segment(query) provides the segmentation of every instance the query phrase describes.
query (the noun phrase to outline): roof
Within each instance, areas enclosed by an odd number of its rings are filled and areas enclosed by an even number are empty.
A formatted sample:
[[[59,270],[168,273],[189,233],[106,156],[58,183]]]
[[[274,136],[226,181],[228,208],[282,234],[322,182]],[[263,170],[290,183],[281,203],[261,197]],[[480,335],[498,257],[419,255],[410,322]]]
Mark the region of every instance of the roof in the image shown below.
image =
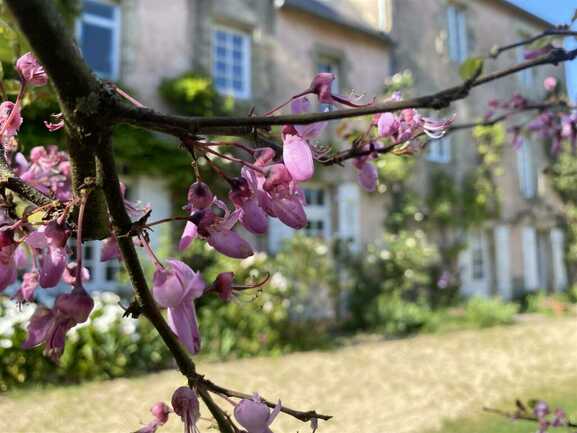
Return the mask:
[[[354,13],[354,9],[349,7],[347,0],[334,0],[329,3],[319,0],[277,0],[276,2],[278,8],[292,8],[309,14],[323,20],[362,34],[375,38],[387,44],[392,44],[393,42],[389,34],[378,30],[360,18]]]
[[[536,15],[521,7],[514,4],[507,0],[495,0],[496,2],[501,4],[510,10],[518,14],[543,26],[548,28],[555,27],[555,24],[541,17]]]

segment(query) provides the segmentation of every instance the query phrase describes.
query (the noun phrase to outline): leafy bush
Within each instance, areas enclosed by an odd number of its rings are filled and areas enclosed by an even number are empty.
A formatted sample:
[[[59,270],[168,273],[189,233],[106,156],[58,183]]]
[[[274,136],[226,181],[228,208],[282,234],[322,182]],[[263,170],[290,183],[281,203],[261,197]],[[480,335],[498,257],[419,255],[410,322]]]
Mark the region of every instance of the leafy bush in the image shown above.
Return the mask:
[[[34,306],[24,306],[20,312],[13,301],[7,300],[0,302],[0,391],[5,391],[13,387],[38,383],[77,383],[85,380],[121,377],[168,368],[172,362],[169,353],[149,323],[145,320],[122,318],[123,311],[118,304],[119,296],[109,293],[95,295],[95,309],[87,322],[75,328],[68,334],[64,353],[57,366],[44,356],[41,348],[24,351],[19,348],[26,337],[25,326],[34,309]]]
[[[533,313],[543,314],[551,316],[559,316],[571,313],[572,307],[570,300],[572,295],[569,292],[555,295],[548,295],[542,292],[530,293],[526,298],[526,312]]]
[[[216,297],[204,297],[199,304],[199,318],[203,340],[203,353],[218,358],[242,357],[266,354],[276,355],[290,351],[316,349],[326,346],[329,342],[326,332],[326,320],[320,320],[315,306],[321,298],[317,296],[319,290],[328,288],[326,277],[332,275],[327,246],[316,240],[297,237],[287,241],[276,257],[267,259],[266,254],[260,253],[242,261],[227,258],[209,251],[192,253],[197,265],[204,259],[203,274],[209,283],[221,271],[235,271],[235,281],[239,283],[263,281],[267,274],[266,262],[275,272],[264,290],[255,289],[239,293],[236,300],[226,303]]]
[[[422,331],[434,331],[437,327],[438,315],[432,311],[430,307],[421,302],[408,302],[403,300],[398,296],[380,296],[368,313],[368,320],[379,330],[390,336],[399,336],[413,334]]]
[[[211,77],[207,75],[195,72],[187,72],[171,79],[165,79],[161,84],[159,90],[160,94],[163,98],[174,110],[180,114],[191,116],[214,116],[230,114],[233,106],[233,100],[230,98],[223,98],[215,89]]]
[[[425,234],[418,230],[413,232],[403,231],[396,235],[386,234],[382,245],[371,244],[364,255],[357,257],[349,258],[347,267],[352,286],[348,305],[350,314],[348,325],[351,329],[368,329],[382,326],[383,320],[378,309],[391,300],[409,300],[420,299],[433,282],[431,276],[430,267],[438,259],[436,249],[428,243]]]
[[[497,298],[487,298],[473,297],[465,304],[464,313],[464,321],[481,328],[493,326],[513,324],[515,315],[519,312],[519,305],[512,303],[507,303]]]

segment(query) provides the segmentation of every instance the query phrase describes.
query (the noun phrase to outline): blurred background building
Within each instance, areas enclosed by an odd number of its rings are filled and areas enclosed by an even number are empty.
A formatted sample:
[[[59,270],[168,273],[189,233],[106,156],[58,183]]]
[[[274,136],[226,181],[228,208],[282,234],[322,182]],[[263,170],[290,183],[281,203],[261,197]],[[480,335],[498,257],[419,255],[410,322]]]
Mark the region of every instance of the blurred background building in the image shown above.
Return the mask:
[[[77,40],[87,61],[102,78],[120,82],[147,106],[170,110],[157,91],[163,80],[192,70],[209,73],[218,92],[263,112],[305,88],[317,72],[336,73],[335,93],[361,92],[370,97],[383,94],[385,81],[399,71],[410,70],[414,79],[413,94],[427,94],[457,84],[459,64],[471,56],[487,54],[493,46],[510,42],[549,28],[551,24],[504,0],[451,1],[445,0],[172,0],[165,2],[151,0],[85,1],[76,25]],[[502,157],[503,173],[497,180],[502,199],[499,214],[471,229],[430,234],[439,243],[462,243],[457,269],[463,294],[514,296],[515,291],[561,291],[569,284],[565,267],[562,205],[542,171],[549,165],[544,144],[524,139],[519,151],[505,144]],[[314,180],[305,185],[309,223],[305,233],[330,241],[345,239],[354,251],[360,252],[366,244],[381,238],[389,211],[384,195],[365,193],[359,188],[352,169],[319,171]],[[427,194],[434,173],[446,173],[458,186],[478,164],[478,154],[470,131],[461,131],[431,143],[419,159],[410,185],[420,194]],[[552,75],[564,80],[562,68],[546,67],[525,71],[474,90],[468,99],[455,103],[445,115],[456,112],[458,124],[481,119],[492,99],[508,99],[516,92],[533,99],[544,95],[543,78]],[[164,179],[156,177],[140,177],[131,179],[130,195],[147,199],[153,206],[153,220],[171,215],[173,204]],[[98,244],[91,244],[85,260],[93,274],[92,288],[104,288],[114,284],[115,270],[99,262]],[[294,233],[274,219],[262,248],[274,253],[284,240]],[[524,52],[513,50],[486,64],[487,73],[522,60]],[[337,140],[334,128],[329,139]]]

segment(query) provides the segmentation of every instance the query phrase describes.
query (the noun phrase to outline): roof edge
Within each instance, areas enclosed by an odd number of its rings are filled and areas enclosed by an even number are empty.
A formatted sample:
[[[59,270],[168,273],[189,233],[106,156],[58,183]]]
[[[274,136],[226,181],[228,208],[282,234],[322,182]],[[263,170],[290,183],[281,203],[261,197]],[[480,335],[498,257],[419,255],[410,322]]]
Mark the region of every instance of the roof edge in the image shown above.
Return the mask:
[[[510,10],[524,16],[524,17],[536,22],[541,25],[548,28],[556,27],[557,25],[539,16],[534,14],[523,8],[514,4],[507,0],[492,0],[493,2],[498,3]]]
[[[395,43],[389,34],[354,22],[342,16],[325,14],[320,11],[308,6],[304,3],[292,0],[275,0],[275,6],[279,9],[283,9],[287,8],[306,13],[327,22],[340,26],[345,27],[350,30],[371,37],[394,47]]]

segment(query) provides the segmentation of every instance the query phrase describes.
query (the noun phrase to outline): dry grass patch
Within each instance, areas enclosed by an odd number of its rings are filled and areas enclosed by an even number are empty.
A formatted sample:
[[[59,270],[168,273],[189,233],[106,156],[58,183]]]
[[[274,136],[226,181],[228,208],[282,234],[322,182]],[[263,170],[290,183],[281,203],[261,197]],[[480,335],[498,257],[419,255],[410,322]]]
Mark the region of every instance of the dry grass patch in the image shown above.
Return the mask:
[[[414,432],[440,428],[445,419],[453,419],[477,413],[483,404],[496,404],[532,389],[552,389],[569,380],[577,380],[577,321],[573,319],[551,319],[508,327],[421,336],[404,340],[372,342],[352,345],[335,351],[299,353],[277,358],[260,358],[221,363],[202,363],[198,369],[218,383],[249,392],[258,391],[272,399],[279,397],[288,405],[303,409],[313,408],[335,416],[334,420],[321,424],[321,433],[349,433]],[[184,382],[176,372],[165,372],[138,378],[86,384],[79,386],[9,393],[0,397],[0,432],[7,433],[125,433],[136,430],[140,424],[149,420],[148,408],[157,400],[169,400],[172,390]],[[273,426],[274,433],[305,431],[309,428],[282,415]],[[161,431],[167,433],[182,432],[182,426],[174,417]]]

